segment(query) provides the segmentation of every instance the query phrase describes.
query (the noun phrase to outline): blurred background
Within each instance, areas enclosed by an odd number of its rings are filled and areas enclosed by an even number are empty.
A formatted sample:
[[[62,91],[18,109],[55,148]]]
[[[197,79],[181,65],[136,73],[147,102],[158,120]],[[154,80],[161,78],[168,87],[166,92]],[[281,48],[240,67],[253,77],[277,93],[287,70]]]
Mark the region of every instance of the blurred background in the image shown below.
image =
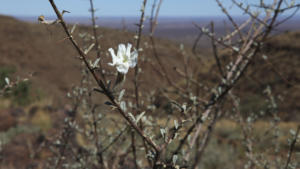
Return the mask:
[[[17,168],[44,168],[46,160],[54,155],[45,145],[61,133],[57,132],[62,128],[64,119],[72,108],[73,101],[66,96],[81,82],[82,66],[76,58],[77,54],[65,38],[64,33],[59,25],[48,25],[38,24],[38,17],[43,14],[47,20],[55,19],[55,14],[47,0],[1,0],[0,11],[0,90],[5,86],[7,77],[13,82],[20,81],[9,94],[1,95],[0,100],[0,168],[6,169]],[[300,97],[299,87],[300,77],[300,15],[297,14],[275,29],[265,46],[264,51],[268,54],[270,62],[266,63],[262,60],[252,65],[249,74],[238,84],[237,89],[246,99],[241,100],[243,105],[242,110],[245,114],[250,111],[258,111],[267,109],[266,98],[263,93],[258,93],[271,85],[279,105],[278,110],[281,120],[280,125],[282,134],[280,138],[282,146],[286,148],[286,141],[289,136],[289,130],[296,127],[299,123]],[[208,26],[212,20],[215,24],[215,31],[219,37],[233,28],[214,0],[164,0],[160,12],[155,36],[159,52],[165,63],[170,63],[168,68],[172,70],[173,66],[182,64],[180,46],[184,48],[190,56],[196,55],[207,62],[207,66],[197,65],[203,73],[202,80],[209,82],[216,82],[216,67],[212,60],[211,42],[204,35],[196,45],[200,30],[193,25]],[[110,62],[110,59],[106,52],[108,48],[116,46],[120,43],[133,42],[133,38],[137,29],[142,1],[138,0],[95,0],[96,15],[102,53]],[[206,168],[233,168],[227,161],[240,157],[230,151],[225,151],[224,144],[236,144],[238,129],[235,123],[225,120],[217,125],[216,132],[220,139],[213,140],[208,151],[213,153],[206,157],[204,164]],[[70,27],[74,24],[79,25],[75,32],[79,44],[87,46],[83,38],[85,32],[91,32],[90,5],[88,0],[55,0],[59,9],[69,11],[64,16]],[[143,33],[144,37],[143,46],[145,55],[152,55],[149,46],[149,39],[146,38],[150,30],[149,16],[150,17],[152,1],[148,2],[146,9],[146,19]],[[244,22],[248,17],[228,0],[223,0],[224,5],[238,23]],[[145,66],[145,75],[144,88],[159,87],[152,84],[152,77],[153,71],[150,66]],[[261,130],[268,124],[260,121],[256,126],[257,135],[262,134]],[[86,143],[79,136],[75,138],[79,145],[84,147]],[[260,2],[258,0],[250,0],[248,4]],[[222,159],[216,161],[223,152]],[[213,149],[219,145],[218,152]],[[285,15],[279,17],[279,20],[284,19]],[[264,141],[261,145],[268,144]]]

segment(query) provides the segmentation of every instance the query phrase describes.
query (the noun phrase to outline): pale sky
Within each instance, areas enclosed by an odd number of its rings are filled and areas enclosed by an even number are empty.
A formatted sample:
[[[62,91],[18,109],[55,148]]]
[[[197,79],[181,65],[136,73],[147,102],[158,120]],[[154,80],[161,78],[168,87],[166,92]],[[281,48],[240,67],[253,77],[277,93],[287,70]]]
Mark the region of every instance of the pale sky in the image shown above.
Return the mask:
[[[211,16],[222,15],[221,11],[214,0],[164,0],[161,10],[160,16]],[[53,11],[48,0],[0,0],[0,14],[19,16],[23,16],[54,15]],[[140,13],[140,8],[143,0],[94,0],[95,8],[98,9],[97,14],[99,16],[138,16]],[[89,0],[55,0],[56,3],[60,10],[67,10],[71,12],[70,16],[85,16],[89,15],[88,11],[89,7]],[[230,9],[231,14],[236,15],[241,14],[241,11],[235,8]],[[227,7],[231,6],[231,0],[221,0]],[[150,13],[149,7],[151,7],[153,0],[148,0],[148,7],[147,12]],[[251,0],[250,2],[258,1],[256,0]]]

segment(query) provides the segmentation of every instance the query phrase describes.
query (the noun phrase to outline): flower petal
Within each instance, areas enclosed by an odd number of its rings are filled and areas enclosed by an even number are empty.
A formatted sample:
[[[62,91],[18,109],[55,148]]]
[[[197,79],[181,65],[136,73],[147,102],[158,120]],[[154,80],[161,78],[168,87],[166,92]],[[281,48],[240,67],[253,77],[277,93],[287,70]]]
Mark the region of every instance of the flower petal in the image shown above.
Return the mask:
[[[130,57],[130,53],[132,46],[129,42],[127,45],[127,47],[126,54],[129,59]]]
[[[128,64],[121,64],[117,65],[117,71],[123,74],[126,74],[128,72],[129,66]]]
[[[138,59],[138,53],[136,50],[132,52],[130,56],[129,62],[129,66],[132,68],[136,66]]]
[[[111,66],[115,65],[117,60],[117,56],[115,54],[114,50],[111,48],[108,49],[108,50],[110,53],[112,57],[112,63],[110,64]]]
[[[117,56],[121,58],[123,57],[123,56],[126,52],[126,46],[123,44],[119,44],[118,49],[118,51]]]

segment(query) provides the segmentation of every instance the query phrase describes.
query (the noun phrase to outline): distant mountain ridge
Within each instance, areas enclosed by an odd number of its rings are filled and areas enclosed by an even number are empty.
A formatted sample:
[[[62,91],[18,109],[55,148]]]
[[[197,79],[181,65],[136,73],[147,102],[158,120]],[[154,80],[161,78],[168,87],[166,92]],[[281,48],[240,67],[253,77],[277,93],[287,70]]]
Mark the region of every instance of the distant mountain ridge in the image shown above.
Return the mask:
[[[215,24],[215,30],[217,34],[225,34],[224,30],[230,28],[230,23],[226,17],[214,16],[204,16],[200,17],[159,17],[157,29],[155,33],[156,37],[163,38],[190,45],[192,45],[194,41],[199,33],[199,30],[195,27],[193,23],[197,23],[201,26],[207,26],[212,20]],[[102,17],[100,16],[97,21],[97,24],[102,27],[124,30],[125,29],[132,32],[136,32],[136,26],[135,24],[139,22],[139,17],[110,17],[106,16]],[[289,20],[279,27],[275,33],[277,34],[286,31],[291,31],[300,30],[300,16],[295,16]],[[86,25],[91,25],[91,21],[90,17],[70,17],[66,16],[65,18],[68,22],[73,24],[76,23]],[[29,22],[37,22],[37,17],[27,17],[17,16],[18,19]],[[248,18],[242,16],[233,17],[237,23],[241,23]],[[147,18],[145,24],[144,34],[148,34],[149,30],[149,18]],[[209,47],[204,43],[200,43],[200,47]],[[55,17],[48,17],[52,19],[55,19]],[[227,21],[227,25],[223,24]]]

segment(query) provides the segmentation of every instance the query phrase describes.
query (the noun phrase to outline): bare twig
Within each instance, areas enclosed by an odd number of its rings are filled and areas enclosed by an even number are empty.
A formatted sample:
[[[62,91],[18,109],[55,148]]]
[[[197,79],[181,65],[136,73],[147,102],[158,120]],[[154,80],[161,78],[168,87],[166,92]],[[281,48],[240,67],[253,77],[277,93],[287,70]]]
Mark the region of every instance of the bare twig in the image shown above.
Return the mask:
[[[239,26],[239,30],[235,30],[231,33],[226,35],[225,37],[221,37],[222,40],[225,41],[231,40],[238,32],[242,30],[251,22],[252,18],[249,18],[249,19]]]
[[[247,14],[253,19],[259,22],[259,23],[264,25],[267,26],[267,23],[264,21],[260,19],[258,14],[256,15],[253,14],[249,9],[250,8],[246,8],[242,6],[244,5],[239,3],[235,0],[232,0],[232,2],[244,12]]]
[[[215,60],[216,60],[217,66],[220,74],[222,78],[225,78],[225,75],[222,68],[219,58],[218,54],[218,50],[215,43],[215,37],[214,24],[215,23],[211,22],[211,30],[212,34],[211,38],[212,48]]]
[[[140,21],[138,27],[137,39],[136,44],[136,50],[139,51],[141,39],[142,32],[144,27],[145,15],[145,9],[147,4],[147,0],[144,0],[142,5],[141,12]],[[137,112],[134,113],[134,115],[138,114],[140,110],[139,111],[140,106],[139,102],[139,86],[138,81],[139,69],[139,65],[138,62],[135,68],[134,84],[135,88],[135,100],[136,104]],[[135,167],[137,169],[139,168],[137,162],[136,148],[135,141],[135,134],[132,130],[131,135],[131,144],[134,161]],[[143,144],[145,149],[146,151],[147,149],[146,144]],[[140,126],[142,129],[142,121],[139,123],[141,124]],[[157,152],[157,156],[159,154],[158,150]]]
[[[144,19],[146,4],[147,4],[147,0],[144,0],[142,5],[140,21],[138,27],[137,39],[136,44],[136,50],[139,51],[141,39],[142,32],[144,25],[143,26],[144,22],[145,18]],[[139,107],[139,90],[138,79],[139,69],[139,65],[137,64],[135,68],[135,76],[134,81],[135,89],[136,103],[138,109]]]
[[[195,160],[192,166],[190,167],[193,169],[195,169],[200,162],[202,158],[202,154],[204,153],[205,148],[206,148],[208,143],[210,139],[211,134],[213,131],[213,129],[216,123],[218,115],[218,111],[215,111],[213,117],[212,121],[210,123],[207,128],[206,132],[202,141],[199,148],[196,153],[195,158]]]
[[[112,139],[112,140],[107,146],[102,149],[100,153],[102,154],[109,149],[112,145],[116,143],[119,139],[129,128],[130,127],[125,127],[125,128],[121,130],[117,136],[116,135],[114,139]]]
[[[93,32],[95,43],[96,48],[97,56],[100,60],[101,57],[100,52],[100,46],[98,38],[97,28],[95,14],[96,9],[94,7],[93,0],[90,0],[90,4],[91,10],[90,8],[92,23]],[[103,79],[104,83],[105,85],[106,83],[106,78],[102,68],[102,60],[104,59],[102,59],[99,61],[100,73]]]
[[[231,16],[226,9],[219,0],[216,0],[217,3],[222,10],[222,11],[227,17],[234,27],[235,29],[238,33],[241,40],[244,40],[244,38],[240,30],[238,25]]]
[[[97,151],[97,155],[99,159],[98,158],[99,163],[105,167],[106,168],[108,168],[104,165],[103,156],[101,152],[102,146],[99,140],[98,127],[98,121],[96,117],[96,110],[99,105],[94,105],[94,107],[92,109],[93,126],[95,137],[94,135],[95,141],[95,143]]]
[[[289,152],[288,153],[288,157],[286,162],[285,169],[288,169],[289,164],[291,160],[293,151],[294,151],[295,146],[298,139],[298,137],[300,130],[300,125],[298,125],[296,133],[293,140],[292,141],[291,145],[290,146]]]
[[[196,53],[196,49],[199,42],[203,34],[204,33],[200,32],[199,33],[193,44],[192,51],[195,55]]]
[[[283,8],[279,9],[279,12],[282,13],[288,10],[296,8],[300,8],[300,4],[296,4]],[[252,5],[255,7],[260,8],[273,10],[274,9],[270,7],[265,5]]]
[[[136,146],[135,140],[136,142],[136,140],[134,131],[131,131],[131,146],[133,155],[133,159],[135,167],[135,169],[138,169],[139,168],[137,162]]]
[[[159,0],[159,3],[156,8],[156,4],[157,0],[154,0],[152,7],[150,21],[150,36],[153,36],[154,33],[157,25],[159,23],[157,22],[160,10],[160,8],[162,4],[163,0]]]

